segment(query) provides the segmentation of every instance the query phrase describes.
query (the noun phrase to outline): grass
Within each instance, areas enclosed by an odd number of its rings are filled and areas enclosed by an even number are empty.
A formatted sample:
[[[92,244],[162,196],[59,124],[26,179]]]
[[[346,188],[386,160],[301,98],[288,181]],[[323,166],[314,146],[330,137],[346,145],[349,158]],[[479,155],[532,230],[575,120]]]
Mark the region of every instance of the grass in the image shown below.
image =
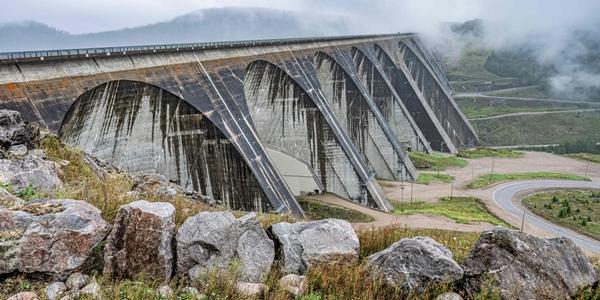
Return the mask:
[[[439,154],[435,153],[431,154],[428,154],[420,152],[408,152],[409,156],[411,160],[417,169],[441,170],[445,170],[450,167],[465,167],[469,164],[466,160],[452,156]]]
[[[535,194],[525,198],[522,203],[530,210],[536,214],[548,220],[565,226],[596,239],[600,239],[600,190],[565,190],[561,191],[554,191]]]
[[[468,118],[482,118],[508,114],[512,113],[531,112],[539,112],[563,110],[571,110],[597,107],[584,102],[578,103],[566,103],[535,100],[501,99],[474,97],[457,97],[456,100],[458,105]]]
[[[584,181],[588,181],[585,177],[577,175],[561,173],[551,172],[529,172],[525,173],[496,174],[490,174],[482,175],[473,180],[465,186],[470,189],[480,189],[488,187],[496,183],[508,181],[524,180],[545,179],[558,179],[563,180]]]
[[[520,145],[558,144],[573,143],[582,140],[589,140],[600,141],[600,111],[594,112],[562,113],[541,115],[513,116],[499,119],[477,120],[470,121],[477,131],[483,146]]]
[[[464,158],[474,159],[479,158],[489,157],[512,158],[518,158],[523,156],[525,153],[509,149],[496,149],[480,147],[480,148],[473,149],[460,151],[457,156]]]
[[[352,223],[366,223],[374,220],[372,217],[357,211],[340,206],[322,203],[315,199],[308,197],[304,197],[299,200],[299,202],[306,214],[307,218],[314,220],[333,218],[342,219]]]
[[[424,214],[440,216],[444,216],[462,224],[474,224],[482,222],[510,227],[509,225],[491,213],[480,199],[472,197],[445,197],[434,203],[422,202],[417,202],[412,204],[404,203],[394,203],[395,208],[394,212],[401,215]]]
[[[416,182],[419,184],[423,184],[428,185],[433,182],[439,182],[448,183],[453,182],[455,178],[453,176],[446,174],[440,173],[424,172],[420,172]]]
[[[597,163],[600,163],[600,154],[584,153],[574,153],[572,154],[565,154],[565,156],[576,159],[586,161]]]
[[[549,96],[546,90],[545,90],[539,86],[532,86],[519,89],[514,89],[503,91],[499,91],[490,93],[488,94],[492,96],[509,97],[532,98],[542,99],[550,97]]]

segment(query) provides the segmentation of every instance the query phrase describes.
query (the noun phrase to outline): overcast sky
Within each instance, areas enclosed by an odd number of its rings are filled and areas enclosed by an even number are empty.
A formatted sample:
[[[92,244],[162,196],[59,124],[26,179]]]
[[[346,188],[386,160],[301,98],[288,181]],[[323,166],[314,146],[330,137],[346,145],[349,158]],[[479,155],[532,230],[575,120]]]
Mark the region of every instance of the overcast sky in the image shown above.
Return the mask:
[[[366,17],[361,24],[375,30],[401,30],[424,31],[440,22],[449,21],[461,21],[479,17],[505,26],[509,32],[528,34],[538,31],[546,31],[567,26],[587,26],[600,20],[600,1],[596,0],[411,0],[268,0],[50,0],[3,0],[0,23],[27,20],[34,20],[73,33],[81,33],[103,31],[143,25],[168,20],[180,15],[204,8],[230,6],[253,6],[304,11],[308,12],[312,10],[346,15],[350,18],[361,15]]]

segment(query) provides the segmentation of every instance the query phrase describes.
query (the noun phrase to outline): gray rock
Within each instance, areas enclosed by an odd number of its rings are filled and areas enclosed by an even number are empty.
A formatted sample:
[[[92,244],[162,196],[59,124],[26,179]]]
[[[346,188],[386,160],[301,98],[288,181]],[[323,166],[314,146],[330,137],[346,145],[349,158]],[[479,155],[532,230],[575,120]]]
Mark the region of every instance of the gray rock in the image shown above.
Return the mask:
[[[23,292],[13,295],[6,299],[7,300],[39,300],[39,298],[35,293],[31,292]]]
[[[11,146],[22,145],[29,149],[33,149],[39,142],[39,130],[28,124],[22,121],[20,112],[2,109],[0,111],[0,147],[7,151]]]
[[[90,298],[98,300],[102,298],[101,295],[101,290],[100,286],[96,281],[92,281],[92,282],[83,287],[79,292],[79,296],[86,296],[86,299],[90,299]]]
[[[90,282],[90,277],[81,273],[77,272],[72,274],[67,278],[66,282],[66,286],[69,290],[74,291],[75,291],[79,290]]]
[[[47,286],[46,291],[46,297],[50,300],[55,300],[60,298],[67,290],[67,289],[66,285],[62,282],[55,282]]]
[[[289,223],[278,223],[271,226],[269,231],[275,242],[279,251],[277,255],[282,264],[282,272],[286,274],[290,273],[303,274],[307,271],[309,267],[315,264],[326,263],[352,263],[358,260],[359,241],[357,235],[348,221],[333,219],[322,220],[309,222]]]
[[[175,208],[171,203],[151,202],[140,200],[121,206],[119,210],[112,230],[107,240],[105,248],[105,257],[104,274],[109,277],[122,278],[133,278],[142,273],[167,282],[170,278],[173,270],[174,253],[172,247],[172,243],[175,232]]]
[[[22,145],[14,145],[10,147],[8,151],[10,155],[20,157],[18,156],[22,156],[26,155],[28,150],[26,145],[20,144]]]
[[[256,297],[260,297],[266,290],[267,288],[265,284],[260,283],[238,282],[236,284],[236,291],[242,296],[252,298]]]
[[[0,159],[0,182],[8,183],[12,186],[15,193],[20,192],[30,184],[38,191],[45,192],[51,192],[62,183],[59,177],[60,167],[54,162],[46,160],[31,154],[28,154],[21,159]]]
[[[384,280],[386,284],[400,288],[407,293],[412,293],[424,291],[429,286],[444,283],[450,283],[462,278],[463,274],[463,270],[452,258],[452,253],[445,247],[429,237],[403,238],[385,249],[368,257],[367,268],[374,277]]]
[[[162,299],[170,299],[172,298],[174,294],[172,288],[167,284],[162,284],[157,290],[157,295]]]
[[[307,280],[305,276],[293,274],[289,274],[279,279],[279,287],[297,297],[304,295],[306,293],[308,286]]]
[[[17,206],[26,204],[25,203],[25,201],[9,193],[6,189],[2,188],[0,188],[0,208],[11,208]]]
[[[247,282],[263,282],[270,270],[274,257],[274,247],[273,242],[267,235],[258,222],[255,213],[250,213],[236,220],[230,212],[201,212],[195,216],[188,218],[180,228],[177,234],[177,272],[182,273],[187,273],[193,281],[201,274],[216,269],[225,269],[233,262],[239,263],[239,272],[240,280]]]
[[[24,273],[42,273],[53,276],[64,278],[81,266],[90,254],[93,247],[104,239],[109,230],[109,226],[102,218],[97,208],[83,201],[73,200],[49,200],[25,204],[14,209],[0,209],[0,275],[16,271]]]
[[[463,264],[465,275],[463,282],[463,289],[470,295],[474,295],[484,289],[492,288],[498,291],[503,299],[531,299],[546,298],[561,299],[570,298],[581,289],[592,285],[598,281],[597,271],[580,248],[572,241],[566,238],[554,238],[548,239],[538,238],[528,234],[498,226],[483,232],[468,257]]]
[[[463,299],[459,294],[452,292],[446,292],[436,297],[435,300],[463,300]]]

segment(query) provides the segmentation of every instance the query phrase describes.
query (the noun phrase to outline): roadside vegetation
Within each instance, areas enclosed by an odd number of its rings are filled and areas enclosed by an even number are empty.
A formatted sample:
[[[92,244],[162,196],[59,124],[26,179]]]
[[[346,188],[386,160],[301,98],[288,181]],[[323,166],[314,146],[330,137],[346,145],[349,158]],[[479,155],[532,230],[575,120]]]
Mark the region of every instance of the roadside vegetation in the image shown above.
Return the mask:
[[[453,156],[436,153],[428,154],[420,152],[409,152],[408,154],[416,168],[422,170],[431,170],[440,171],[445,170],[450,167],[465,167],[469,164],[466,160]]]
[[[394,212],[401,215],[424,214],[430,215],[443,216],[462,224],[476,224],[482,222],[510,227],[509,225],[491,213],[480,199],[472,197],[444,197],[433,203],[425,202],[417,202],[413,203],[397,202],[393,204],[395,208]]]
[[[586,161],[597,163],[600,163],[600,154],[584,153],[574,153],[572,154],[565,154],[565,156],[576,159]]]
[[[522,203],[532,212],[548,220],[570,228],[574,230],[592,237],[596,239],[600,239],[600,190],[564,190],[562,191],[554,191],[535,194],[525,198]]]
[[[313,220],[332,218],[342,219],[352,223],[365,223],[373,221],[372,217],[357,211],[336,205],[328,204],[320,202],[316,199],[309,197],[303,197],[299,199],[299,203],[303,208],[308,219]]]
[[[467,184],[466,187],[470,189],[481,189],[486,188],[494,184],[502,182],[522,180],[549,179],[567,180],[580,181],[588,181],[588,179],[582,176],[571,174],[560,173],[552,172],[528,172],[526,173],[495,174],[490,174],[482,175]]]
[[[473,159],[488,157],[511,158],[519,158],[525,155],[523,154],[525,153],[509,149],[497,149],[480,147],[478,148],[460,151],[457,156],[459,157]]]
[[[455,178],[453,176],[446,174],[442,173],[424,172],[420,172],[416,182],[417,184],[421,184],[428,185],[433,182],[437,182],[448,183],[453,182]]]
[[[530,86],[518,89],[503,90],[489,93],[488,95],[493,96],[507,97],[528,98],[544,99],[549,97],[547,90],[540,86],[534,85],[535,86]]]
[[[531,112],[540,112],[564,110],[570,110],[596,108],[600,106],[583,102],[579,103],[567,103],[536,100],[502,99],[504,98],[475,97],[455,97],[457,103],[463,112],[469,119],[476,118],[482,118],[502,115],[514,113]]]

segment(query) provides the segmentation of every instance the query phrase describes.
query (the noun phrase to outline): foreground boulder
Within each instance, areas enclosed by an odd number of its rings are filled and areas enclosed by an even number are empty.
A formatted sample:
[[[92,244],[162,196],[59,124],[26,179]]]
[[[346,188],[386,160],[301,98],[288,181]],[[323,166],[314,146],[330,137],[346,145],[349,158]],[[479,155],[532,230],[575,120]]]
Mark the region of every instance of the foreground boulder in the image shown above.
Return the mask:
[[[11,208],[17,206],[24,205],[25,201],[11,194],[4,188],[0,188],[0,208]]]
[[[192,280],[196,279],[200,275],[216,269],[224,270],[234,262],[239,263],[239,270],[240,281],[252,283],[263,282],[271,268],[274,258],[274,245],[258,222],[255,213],[250,213],[236,220],[230,212],[201,212],[195,216],[188,218],[177,232],[177,272],[182,273],[187,273]]]
[[[26,273],[43,273],[54,276],[63,277],[71,273],[82,265],[91,252],[92,248],[104,238],[109,230],[109,225],[101,218],[100,211],[95,207],[83,201],[73,200],[49,200],[31,203],[12,209],[0,209],[0,274],[9,273],[15,271]]]
[[[14,192],[18,193],[30,185],[38,191],[51,192],[62,183],[59,177],[60,167],[56,162],[46,160],[33,153],[30,153],[19,159],[0,159],[0,182],[10,184]]]
[[[463,271],[459,265],[453,260],[451,251],[434,240],[428,237],[403,238],[387,248],[370,256],[368,259],[367,267],[373,276],[376,278],[384,280],[386,284],[400,288],[409,293],[420,292],[433,285],[453,282],[462,278]]]
[[[28,124],[23,121],[19,112],[4,109],[0,109],[0,151],[21,152],[19,148],[32,149],[39,143],[39,130]]]
[[[284,290],[296,297],[299,297],[305,294],[308,288],[308,284],[306,276],[293,274],[288,274],[279,279],[279,287]]]
[[[168,281],[172,275],[174,258],[172,244],[175,233],[175,207],[169,203],[150,202],[139,200],[120,207],[112,230],[107,240],[105,251],[105,257],[104,274],[109,277],[124,278],[133,278],[137,275],[142,274],[148,275],[152,278]]]
[[[354,230],[348,221],[333,219],[322,220],[309,222],[289,223],[285,222],[272,225],[269,231],[277,245],[278,252],[278,256],[282,264],[282,273],[287,274],[291,273],[298,274],[304,274],[311,266],[316,264],[345,263],[351,263],[358,260],[359,240]]]
[[[553,238],[549,239],[539,238],[521,232],[500,227],[496,227],[482,233],[470,254],[463,264],[465,275],[463,287],[468,294],[473,295],[484,289],[496,289],[504,299],[536,299],[541,298],[564,299],[572,297],[581,289],[597,282],[597,274],[595,269],[581,249],[571,240],[564,238]]]

